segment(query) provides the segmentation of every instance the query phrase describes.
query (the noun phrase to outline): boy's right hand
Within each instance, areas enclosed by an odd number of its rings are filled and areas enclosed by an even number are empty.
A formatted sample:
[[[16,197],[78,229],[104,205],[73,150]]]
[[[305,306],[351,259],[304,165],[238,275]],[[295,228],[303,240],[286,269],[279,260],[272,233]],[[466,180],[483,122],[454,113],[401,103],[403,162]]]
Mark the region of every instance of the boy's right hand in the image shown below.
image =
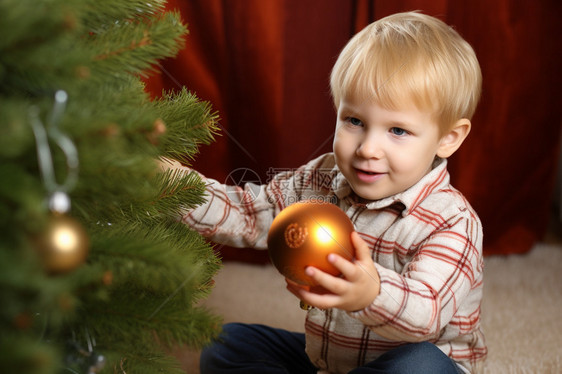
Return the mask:
[[[351,261],[335,254],[328,254],[328,261],[341,271],[343,277],[336,277],[311,266],[306,268],[306,274],[315,280],[319,286],[312,287],[299,285],[287,279],[287,289],[305,303],[321,309],[336,308],[350,312],[363,309],[372,303],[380,291],[380,279],[367,244],[357,233],[351,233],[352,244],[354,245],[356,258]]]

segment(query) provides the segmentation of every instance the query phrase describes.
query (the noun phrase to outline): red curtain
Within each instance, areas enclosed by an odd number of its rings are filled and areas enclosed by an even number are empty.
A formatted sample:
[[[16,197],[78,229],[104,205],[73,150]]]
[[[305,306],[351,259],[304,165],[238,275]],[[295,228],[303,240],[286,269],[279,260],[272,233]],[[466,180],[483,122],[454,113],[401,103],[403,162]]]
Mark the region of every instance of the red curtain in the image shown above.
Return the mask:
[[[450,161],[453,185],[464,193],[480,215],[484,225],[486,254],[523,253],[544,235],[550,214],[552,189],[556,175],[561,129],[560,61],[562,57],[558,24],[562,9],[558,0],[495,0],[448,1],[444,0],[391,1],[355,0],[344,1],[326,0],[171,0],[168,7],[180,11],[190,30],[185,49],[175,59],[162,62],[161,73],[147,80],[147,89],[157,96],[162,89],[173,90],[185,86],[204,100],[210,101],[221,118],[222,136],[210,146],[202,148],[194,167],[210,177],[229,183],[251,179],[266,182],[275,171],[299,166],[312,158],[330,150],[335,123],[335,114],[329,93],[328,76],[339,52],[350,37],[370,22],[396,12],[416,10],[438,17],[454,27],[474,48],[480,60],[484,78],[482,100],[473,121],[473,129],[468,139]],[[221,247],[223,258],[262,262],[267,258],[267,254]]]

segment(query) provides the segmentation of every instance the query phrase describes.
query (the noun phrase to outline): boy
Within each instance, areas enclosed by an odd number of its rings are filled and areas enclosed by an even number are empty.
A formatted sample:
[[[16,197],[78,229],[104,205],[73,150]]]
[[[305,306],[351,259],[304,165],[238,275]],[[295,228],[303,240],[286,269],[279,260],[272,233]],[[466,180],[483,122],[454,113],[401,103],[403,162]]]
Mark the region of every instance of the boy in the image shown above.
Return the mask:
[[[481,77],[479,66],[472,48],[452,29],[437,19],[414,12],[393,15],[375,22],[353,37],[341,53],[333,69],[330,83],[337,115],[333,152],[322,156],[295,171],[279,174],[265,186],[246,185],[244,189],[224,186],[208,179],[208,203],[192,211],[186,211],[181,220],[217,242],[236,246],[264,248],[269,227],[275,215],[292,202],[313,198],[330,201],[342,208],[351,219],[356,230],[351,236],[357,256],[351,262],[331,253],[328,258],[342,273],[342,277],[334,277],[313,267],[306,268],[307,274],[316,280],[323,291],[311,290],[288,281],[287,288],[311,308],[306,319],[306,345],[304,335],[259,325],[226,324],[221,338],[201,354],[201,373],[457,373],[478,371],[487,352],[480,326],[480,305],[482,294],[482,228],[478,217],[464,197],[450,185],[446,159],[458,149],[470,131],[472,117],[480,95]]]

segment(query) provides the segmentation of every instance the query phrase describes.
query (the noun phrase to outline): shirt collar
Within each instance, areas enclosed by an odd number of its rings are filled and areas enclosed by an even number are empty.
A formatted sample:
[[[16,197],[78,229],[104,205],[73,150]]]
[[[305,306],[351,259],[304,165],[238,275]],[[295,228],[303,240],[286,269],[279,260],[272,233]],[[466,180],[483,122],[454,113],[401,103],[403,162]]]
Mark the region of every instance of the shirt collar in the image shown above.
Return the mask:
[[[386,208],[393,205],[402,205],[401,213],[404,217],[412,211],[428,196],[435,191],[449,185],[450,179],[447,169],[447,159],[436,158],[432,166],[432,170],[411,187],[404,191],[386,198],[365,203],[359,203],[357,197],[348,182],[340,171],[338,170],[333,181],[332,187],[335,194],[340,200],[347,200],[351,204],[365,205],[367,209],[377,210]]]

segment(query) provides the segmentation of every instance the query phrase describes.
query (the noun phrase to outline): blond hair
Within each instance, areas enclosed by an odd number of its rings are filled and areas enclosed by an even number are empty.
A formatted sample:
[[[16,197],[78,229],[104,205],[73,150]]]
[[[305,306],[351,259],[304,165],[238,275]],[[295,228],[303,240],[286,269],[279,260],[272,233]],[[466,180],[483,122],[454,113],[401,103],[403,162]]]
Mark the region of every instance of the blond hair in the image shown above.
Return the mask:
[[[482,77],[478,61],[472,48],[457,32],[440,20],[417,12],[395,14],[372,23],[353,37],[342,51],[332,71],[330,83],[334,103],[337,109],[342,99],[372,100],[385,108],[397,109],[406,103],[412,103],[421,110],[431,110],[443,133],[458,120],[462,118],[471,119],[480,97]]]

